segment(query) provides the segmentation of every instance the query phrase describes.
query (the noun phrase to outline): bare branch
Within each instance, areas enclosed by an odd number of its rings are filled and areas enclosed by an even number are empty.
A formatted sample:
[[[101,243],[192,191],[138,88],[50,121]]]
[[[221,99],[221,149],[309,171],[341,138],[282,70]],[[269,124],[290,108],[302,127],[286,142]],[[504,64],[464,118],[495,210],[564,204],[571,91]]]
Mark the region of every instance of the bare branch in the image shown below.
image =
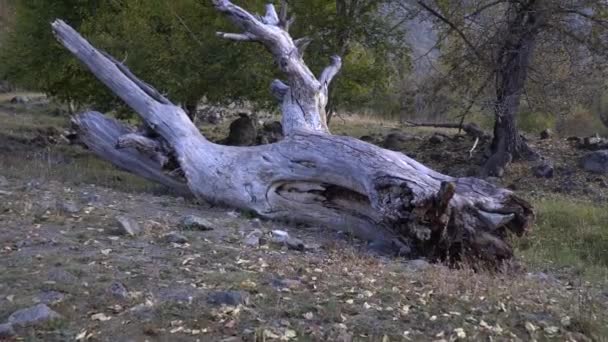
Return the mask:
[[[232,33],[218,32],[215,34],[219,37],[224,39],[236,41],[251,42],[255,41],[256,40],[246,34]]]
[[[153,88],[130,73],[127,68],[112,58],[108,58],[108,55],[100,52],[84,39],[71,27],[61,20],[55,20],[52,25],[54,34],[58,41],[83,62],[99,79],[132,108],[140,114],[145,115],[155,109],[155,105],[160,104],[167,104],[168,100],[163,97]]]
[[[319,82],[320,82],[322,86],[328,87],[328,86],[339,71],[342,65],[342,61],[340,56],[335,55],[331,57],[331,62],[329,66],[325,68],[319,78]]]
[[[483,61],[486,59],[483,56],[467,37],[462,30],[448,19],[438,12],[426,4],[421,0],[417,0],[417,3],[428,12],[437,18],[442,21],[455,31],[461,38],[469,48],[473,51],[477,58]]]
[[[283,27],[285,30],[285,25],[288,21],[288,4],[286,0],[282,0],[281,2],[281,6],[279,12],[279,26]]]
[[[278,15],[273,4],[267,4],[266,7],[266,14],[263,19],[264,23],[268,25],[273,25],[278,26],[280,22]]]
[[[275,79],[271,84],[271,92],[275,98],[276,98],[280,101],[282,101],[285,95],[289,90],[290,88],[283,82],[281,80]]]
[[[296,40],[294,42],[298,50],[300,57],[303,58],[304,56],[305,50],[309,45],[312,41],[312,39],[308,37],[304,37]]]

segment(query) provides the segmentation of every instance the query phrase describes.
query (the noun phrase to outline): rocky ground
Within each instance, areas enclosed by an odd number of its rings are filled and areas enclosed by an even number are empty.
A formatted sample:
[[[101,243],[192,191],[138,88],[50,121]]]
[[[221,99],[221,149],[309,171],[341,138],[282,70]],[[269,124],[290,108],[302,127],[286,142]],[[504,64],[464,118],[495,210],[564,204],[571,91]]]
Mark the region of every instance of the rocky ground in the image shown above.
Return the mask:
[[[599,341],[608,338],[608,292],[605,279],[591,281],[568,269],[545,264],[540,267],[521,261],[501,274],[450,269],[421,260],[407,261],[377,254],[372,247],[351,237],[324,229],[258,220],[249,213],[220,208],[171,195],[164,190],[116,170],[61,139],[61,133],[68,128],[67,119],[29,104],[2,104],[0,108],[0,340],[63,341],[366,341],[546,340]],[[575,159],[584,153],[564,145],[562,153],[545,140],[534,143],[554,159],[555,175],[551,178],[535,178],[531,164],[515,164],[499,182],[516,187],[532,199],[560,192],[576,200],[604,201],[606,177],[578,172]],[[455,174],[466,173],[482,148],[468,156],[473,140],[446,132],[447,136],[429,143],[432,131],[416,130],[402,148],[441,171]],[[358,121],[336,126],[334,131],[358,136],[368,134],[380,145],[396,124],[371,125]],[[575,184],[562,192],[565,179]]]

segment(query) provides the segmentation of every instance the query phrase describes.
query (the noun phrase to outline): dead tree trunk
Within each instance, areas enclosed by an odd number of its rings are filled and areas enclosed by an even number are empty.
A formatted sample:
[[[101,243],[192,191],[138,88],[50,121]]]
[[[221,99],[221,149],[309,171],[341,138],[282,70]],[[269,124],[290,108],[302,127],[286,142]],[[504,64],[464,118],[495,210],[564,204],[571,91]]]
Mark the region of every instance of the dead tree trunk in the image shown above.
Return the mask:
[[[340,67],[340,60],[335,57],[319,78],[315,77],[302,60],[303,45],[300,40],[293,41],[288,32],[289,23],[283,8],[279,17],[272,5],[268,5],[266,15],[262,17],[254,16],[227,0],[214,0],[214,5],[245,32],[236,34],[218,33],[224,38],[260,42],[272,53],[287,78],[287,82],[273,81],[272,90],[282,104],[285,139],[277,143],[252,147],[221,146],[208,141],[191,122],[183,110],[170,102],[151,87],[138,79],[121,64],[92,46],[68,25],[59,20],[53,23],[53,30],[58,40],[79,59],[107,86],[137,112],[156,136],[148,134],[142,139],[135,139],[132,134],[126,138],[130,150],[93,149],[98,155],[115,163],[126,158],[126,152],[150,160],[163,160],[158,153],[177,161],[181,170],[165,176],[180,184],[185,184],[195,196],[208,201],[254,211],[265,218],[320,224],[330,228],[348,231],[365,240],[378,240],[407,256],[456,261],[463,260],[478,260],[493,263],[512,257],[512,249],[505,240],[508,231],[520,235],[528,230],[533,216],[532,207],[511,192],[475,178],[453,178],[431,170],[403,154],[386,150],[352,138],[329,135],[324,116],[327,86]],[[74,121],[88,146],[116,144],[116,137],[124,134],[125,128],[96,112],[82,114]],[[140,166],[135,163],[123,164],[122,167],[141,175]],[[156,162],[154,171],[165,167]],[[156,174],[151,177],[165,182]]]

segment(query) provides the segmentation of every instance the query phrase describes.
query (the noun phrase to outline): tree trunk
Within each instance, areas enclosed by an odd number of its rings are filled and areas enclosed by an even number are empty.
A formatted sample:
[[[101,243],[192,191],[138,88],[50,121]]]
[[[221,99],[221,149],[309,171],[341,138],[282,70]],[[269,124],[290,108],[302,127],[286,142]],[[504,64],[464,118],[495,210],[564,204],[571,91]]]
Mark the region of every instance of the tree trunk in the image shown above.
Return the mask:
[[[525,3],[509,2],[509,13],[513,13],[513,18],[509,21],[507,29],[507,36],[504,43],[497,56],[496,67],[496,94],[494,136],[491,146],[492,157],[488,159],[484,168],[487,175],[497,175],[511,159],[529,158],[535,155],[528,145],[522,139],[517,126],[517,115],[519,111],[520,100],[523,93],[530,63],[532,58],[539,29],[545,22],[539,7],[540,0],[529,0]]]
[[[221,37],[262,43],[269,49],[288,78],[289,85],[275,80],[272,90],[282,102],[285,139],[277,143],[252,147],[221,146],[208,141],[191,122],[183,110],[170,102],[148,85],[138,79],[121,64],[97,50],[63,21],[55,21],[53,28],[58,40],[89,68],[99,79],[138,113],[156,136],[148,134],[142,138],[133,137],[133,132],[95,112],[85,113],[74,121],[89,146],[116,144],[117,137],[130,133],[123,139],[130,150],[96,153],[117,164],[133,154],[151,164],[155,172],[165,167],[158,160],[176,159],[181,172],[164,176],[181,185],[185,183],[195,196],[208,201],[254,211],[265,218],[324,225],[329,228],[348,231],[365,240],[378,241],[389,250],[409,256],[451,261],[474,260],[494,264],[512,257],[512,250],[505,238],[510,231],[521,236],[529,228],[533,215],[531,206],[511,192],[475,178],[453,178],[433,171],[403,154],[387,150],[352,138],[329,135],[323,111],[326,102],[327,86],[340,67],[336,58],[317,80],[304,63],[287,30],[289,22],[282,9],[280,18],[270,4],[264,17],[255,17],[227,0],[215,0],[213,5],[246,32],[241,34],[219,33]],[[139,162],[120,165],[133,172],[141,174]],[[159,152],[168,158],[158,158]],[[158,181],[168,182],[155,175]]]

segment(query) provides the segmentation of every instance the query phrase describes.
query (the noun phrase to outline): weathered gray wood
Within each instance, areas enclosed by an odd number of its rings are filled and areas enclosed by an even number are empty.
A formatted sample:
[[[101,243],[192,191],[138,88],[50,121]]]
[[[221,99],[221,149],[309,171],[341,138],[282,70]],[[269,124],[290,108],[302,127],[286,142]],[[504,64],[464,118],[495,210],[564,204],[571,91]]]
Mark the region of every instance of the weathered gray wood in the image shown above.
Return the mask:
[[[331,81],[339,71],[341,67],[341,60],[339,56],[332,57],[330,65],[324,70],[318,80],[313,74],[303,60],[304,50],[310,41],[306,38],[294,41],[288,32],[289,20],[286,21],[286,3],[282,3],[282,18],[278,17],[276,10],[272,4],[266,5],[266,15],[260,18],[253,15],[228,0],[212,0],[217,10],[223,13],[238,27],[244,31],[243,33],[230,33],[218,32],[218,36],[231,40],[259,42],[265,46],[272,54],[281,71],[286,74],[288,90],[281,95],[283,117],[282,122],[284,134],[288,135],[297,130],[305,130],[329,133],[326,116],[326,108],[328,100],[328,87]],[[273,93],[276,97],[275,89],[273,85]]]
[[[286,102],[302,98],[312,103],[318,100],[323,88],[298,57],[287,56],[289,86],[275,82],[276,93],[283,93],[284,115],[290,117],[287,137],[278,143],[252,147],[235,147],[213,144],[203,137],[180,107],[160,102],[141,88],[141,82],[125,75],[124,69],[100,53],[68,25],[59,20],[52,25],[57,38],[103,82],[133,108],[151,129],[160,135],[172,149],[192,193],[208,201],[254,211],[263,217],[324,225],[329,228],[349,231],[363,239],[380,241],[403,254],[456,261],[466,259],[480,259],[491,262],[511,258],[512,252],[505,238],[509,231],[521,235],[529,228],[533,215],[531,206],[510,192],[475,178],[454,178],[435,172],[403,154],[391,151],[348,137],[332,136],[315,121],[306,121],[299,111],[300,120],[294,112],[285,111]],[[274,12],[269,9],[263,22],[226,0],[214,3],[241,27],[265,43],[270,50],[294,46],[289,35],[280,27],[267,24],[276,21]],[[113,127],[111,135],[92,134],[90,129],[79,129],[88,146],[114,146],[118,137],[125,134],[125,127]],[[74,121],[81,127],[104,127],[107,119],[100,115],[84,114]],[[337,70],[328,70],[321,79],[328,83]],[[137,166],[129,165],[134,173],[139,171]],[[108,150],[99,155],[107,159]],[[320,87],[312,91],[310,84]],[[340,68],[334,60],[333,69]]]
[[[113,118],[109,118],[98,112],[86,112],[73,118],[72,123],[76,129],[80,142],[87,146],[92,152],[120,168],[138,175],[149,180],[162,184],[170,188],[183,195],[187,195],[191,196],[191,192],[183,181],[167,176],[163,171],[162,167],[159,163],[148,155],[140,153],[136,148],[129,148],[117,149],[116,145],[120,138],[130,134],[134,134],[132,130]]]

